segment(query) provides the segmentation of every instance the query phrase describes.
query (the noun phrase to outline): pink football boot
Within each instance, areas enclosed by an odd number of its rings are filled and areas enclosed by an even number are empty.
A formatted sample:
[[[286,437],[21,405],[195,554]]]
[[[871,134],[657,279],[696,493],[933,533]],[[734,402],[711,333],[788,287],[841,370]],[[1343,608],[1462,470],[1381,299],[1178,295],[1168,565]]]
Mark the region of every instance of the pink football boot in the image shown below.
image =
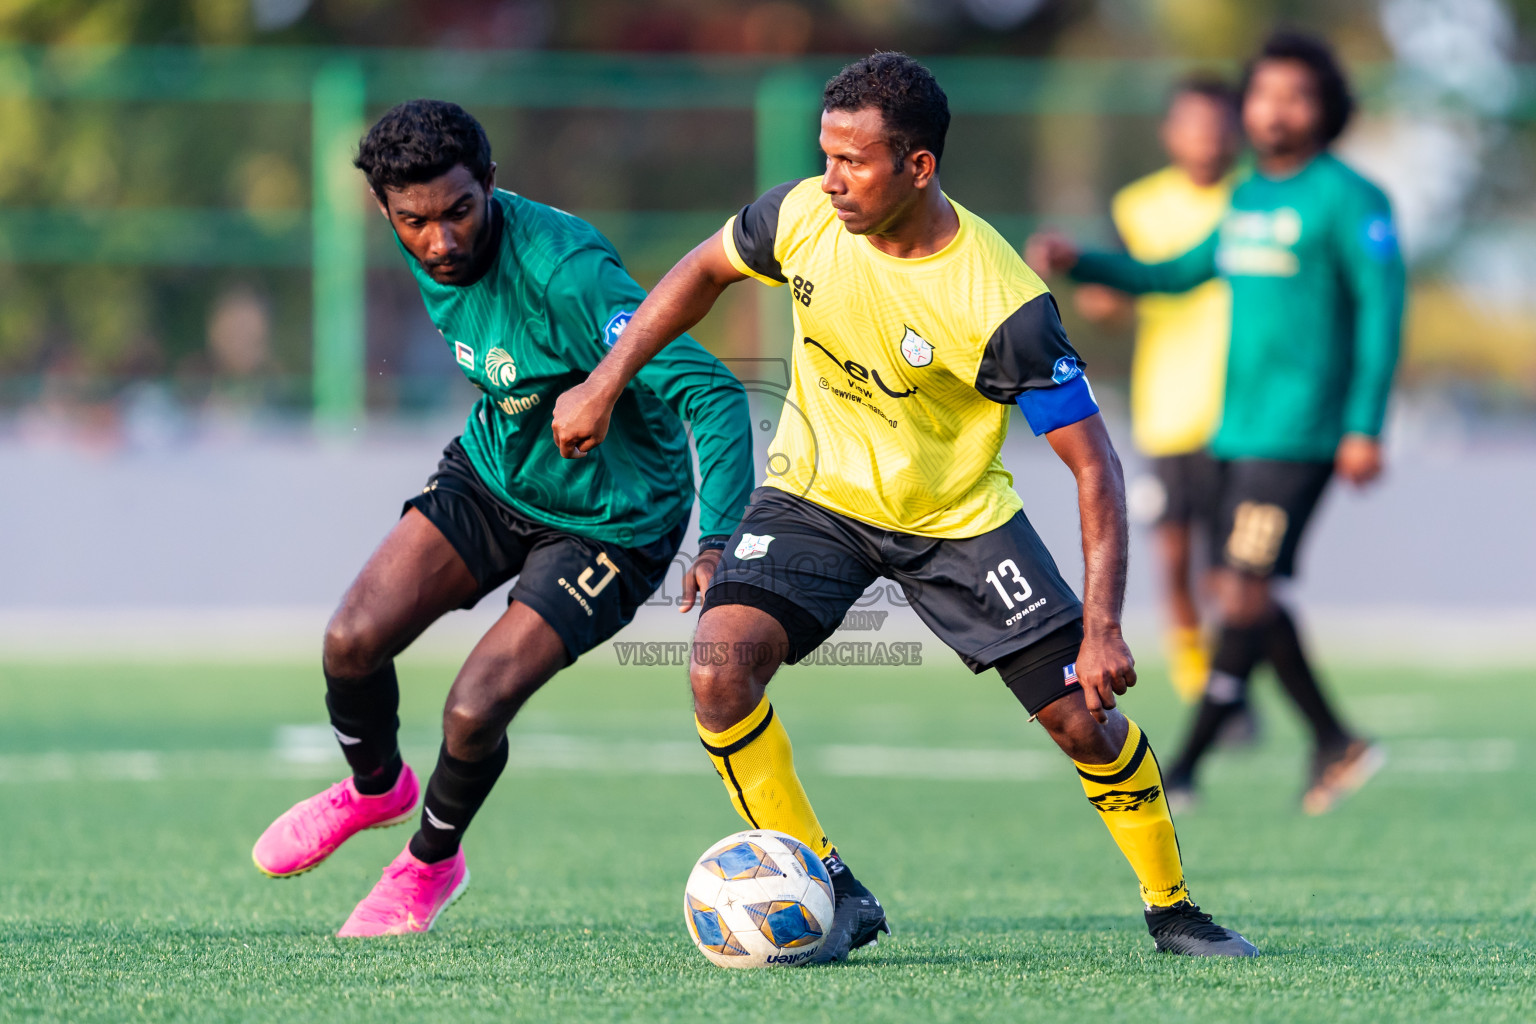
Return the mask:
[[[274,821],[256,842],[251,855],[256,867],[265,874],[277,878],[290,877],[313,869],[353,835],[364,829],[385,827],[403,823],[412,818],[419,794],[419,784],[411,768],[405,765],[391,790],[374,797],[358,793],[351,776],[316,795],[296,804]]]
[[[338,933],[338,937],[366,937],[430,931],[439,915],[466,890],[470,877],[462,848],[445,861],[429,864],[416,858],[407,847],[385,870],[381,878],[367,897],[360,902]]]

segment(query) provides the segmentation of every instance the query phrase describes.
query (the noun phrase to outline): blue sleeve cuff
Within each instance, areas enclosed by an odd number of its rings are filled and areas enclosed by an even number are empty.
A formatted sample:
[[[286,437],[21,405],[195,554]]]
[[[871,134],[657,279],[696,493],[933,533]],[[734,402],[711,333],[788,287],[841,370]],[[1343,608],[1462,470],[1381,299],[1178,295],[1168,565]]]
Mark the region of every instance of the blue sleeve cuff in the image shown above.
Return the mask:
[[[1036,437],[1086,419],[1100,411],[1086,376],[1080,375],[1066,383],[1050,388],[1029,390],[1020,394],[1016,400]]]

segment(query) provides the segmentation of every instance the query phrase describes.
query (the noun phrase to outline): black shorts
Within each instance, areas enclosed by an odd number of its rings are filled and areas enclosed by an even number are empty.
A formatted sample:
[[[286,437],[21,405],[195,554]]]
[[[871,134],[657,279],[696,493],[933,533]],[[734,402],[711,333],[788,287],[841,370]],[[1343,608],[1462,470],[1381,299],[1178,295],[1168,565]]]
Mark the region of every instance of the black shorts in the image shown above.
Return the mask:
[[[1160,485],[1163,497],[1162,510],[1154,521],[1158,524],[1199,525],[1209,526],[1215,521],[1220,494],[1221,473],[1219,463],[1203,450],[1178,455],[1155,457],[1149,460],[1150,469]]]
[[[560,636],[572,661],[619,631],[663,581],[682,543],[686,521],[660,540],[634,548],[572,534],[528,518],[505,504],[484,485],[457,437],[445,449],[437,469],[421,493],[404,503],[424,515],[449,541],[476,579],[478,590],[463,607],[468,608],[508,580],[517,577],[507,600],[522,602],[538,613]]]
[[[775,488],[757,488],[706,592],[704,608],[738,603],[760,608],[781,622],[790,642],[784,661],[793,664],[813,651],[836,630],[851,607],[880,576],[894,580],[922,621],[976,673],[1003,663],[1037,669],[1031,649],[1051,657],[1068,654],[1061,666],[1075,660],[1076,643],[1065,653],[1063,638],[1073,631],[1080,642],[1082,606],[1022,511],[1002,526],[970,539],[938,539],[885,530],[833,512]],[[1044,705],[1070,691],[1059,670]]]
[[[1240,459],[1222,463],[1222,483],[1217,535],[1220,539],[1219,555],[1224,566],[1260,578],[1293,576],[1296,554],[1303,534],[1333,473],[1332,462],[1296,462],[1272,460]]]

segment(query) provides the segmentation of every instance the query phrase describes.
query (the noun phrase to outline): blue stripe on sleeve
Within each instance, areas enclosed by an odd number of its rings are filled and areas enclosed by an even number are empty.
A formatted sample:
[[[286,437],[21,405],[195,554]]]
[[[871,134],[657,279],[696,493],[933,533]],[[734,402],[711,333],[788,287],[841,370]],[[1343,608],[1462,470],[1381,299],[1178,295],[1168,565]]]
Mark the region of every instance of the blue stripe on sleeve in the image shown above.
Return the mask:
[[[1017,401],[1035,436],[1081,421],[1100,411],[1086,377],[1081,375],[1064,384],[1049,388],[1023,391],[1018,397]]]

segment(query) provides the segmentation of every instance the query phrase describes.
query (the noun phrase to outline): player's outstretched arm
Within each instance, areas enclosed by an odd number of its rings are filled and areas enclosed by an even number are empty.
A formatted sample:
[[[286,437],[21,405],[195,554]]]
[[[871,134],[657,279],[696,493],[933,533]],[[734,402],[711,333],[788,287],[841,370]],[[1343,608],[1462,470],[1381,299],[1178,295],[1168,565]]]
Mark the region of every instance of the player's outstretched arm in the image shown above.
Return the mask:
[[[700,553],[685,573],[679,613],[688,613],[708,586],[727,538],[735,531],[749,501],[754,482],[752,427],[746,389],[727,367],[690,337],[682,337],[666,346],[638,370],[635,379],[661,397],[690,427],[700,472],[697,494]]]
[[[583,383],[562,394],[556,401],[552,425],[558,449],[567,458],[582,457],[605,438],[612,409],[622,392],[641,367],[672,341],[700,321],[707,314],[727,285],[746,278],[729,262],[719,231],[690,252],[670,270],[644,300],[624,330],[618,342]]]
[[[1406,287],[1406,272],[1387,199],[1377,189],[1358,189],[1337,221],[1336,242],[1340,250],[1345,280],[1354,298],[1354,352],[1344,411],[1345,436],[1338,447],[1335,462],[1339,476],[1360,487],[1380,476],[1383,466],[1380,438],[1399,353]]]
[[[1100,723],[1106,721],[1105,709],[1115,708],[1117,696],[1136,683],[1134,660],[1122,636],[1121,621],[1128,553],[1128,533],[1122,468],[1100,414],[1095,414],[1044,434],[1052,447],[1077,480],[1085,568],[1084,599],[1084,639],[1076,665],[1088,709]]]
[[[1123,252],[1081,252],[1066,236],[1048,230],[1031,236],[1026,243],[1024,254],[1027,263],[1042,274],[1066,274],[1078,282],[1102,285],[1131,294],[1186,292],[1217,275],[1215,258],[1220,232],[1213,232],[1205,241],[1171,260],[1155,263],[1144,263]]]

